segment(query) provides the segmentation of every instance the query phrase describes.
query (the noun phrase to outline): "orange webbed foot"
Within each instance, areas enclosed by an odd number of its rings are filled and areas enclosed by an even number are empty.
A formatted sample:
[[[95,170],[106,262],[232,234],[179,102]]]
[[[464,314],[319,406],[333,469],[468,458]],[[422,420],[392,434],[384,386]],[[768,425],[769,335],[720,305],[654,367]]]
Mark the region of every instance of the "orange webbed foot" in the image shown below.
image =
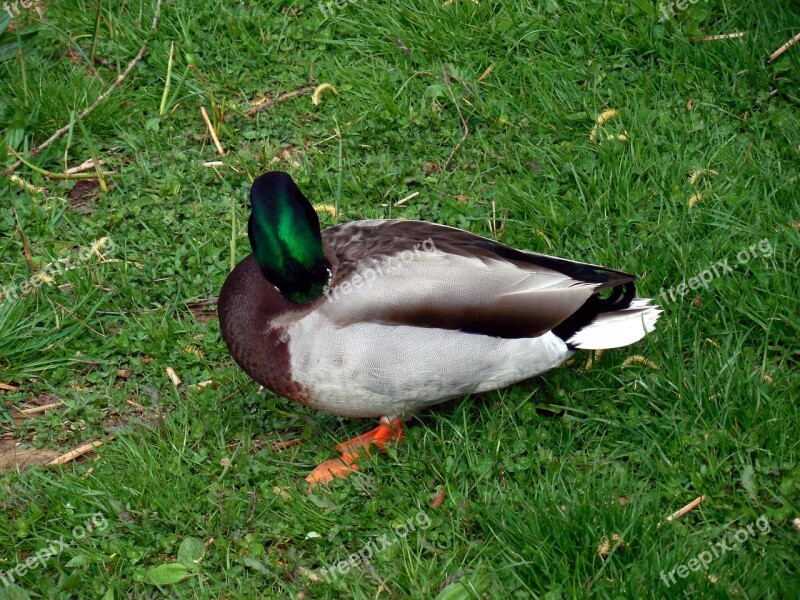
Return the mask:
[[[319,484],[326,485],[336,477],[344,478],[354,471],[360,470],[357,463],[358,457],[370,457],[369,448],[373,446],[382,451],[387,443],[394,442],[398,443],[403,439],[404,433],[402,420],[398,418],[391,421],[384,417],[378,427],[355,438],[341,443],[336,446],[336,450],[342,454],[341,458],[328,460],[316,467],[306,478],[311,488]]]

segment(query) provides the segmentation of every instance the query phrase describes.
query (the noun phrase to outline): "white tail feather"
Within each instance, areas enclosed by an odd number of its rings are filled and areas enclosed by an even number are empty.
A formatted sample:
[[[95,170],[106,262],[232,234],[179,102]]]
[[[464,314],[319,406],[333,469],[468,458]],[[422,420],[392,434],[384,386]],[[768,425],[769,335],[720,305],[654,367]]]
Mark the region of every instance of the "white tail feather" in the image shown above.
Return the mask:
[[[656,322],[662,311],[657,305],[651,305],[651,299],[643,298],[635,298],[629,307],[625,309],[601,314],[591,323],[575,333],[567,342],[570,346],[583,349],[601,350],[622,347],[635,343],[654,330]]]

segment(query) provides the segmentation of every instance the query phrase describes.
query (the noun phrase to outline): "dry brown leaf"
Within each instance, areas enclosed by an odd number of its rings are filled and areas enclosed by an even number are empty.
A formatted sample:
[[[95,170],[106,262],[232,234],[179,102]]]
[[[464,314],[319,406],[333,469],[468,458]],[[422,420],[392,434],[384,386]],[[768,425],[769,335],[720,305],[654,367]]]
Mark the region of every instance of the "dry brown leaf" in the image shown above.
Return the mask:
[[[182,383],[181,379],[180,379],[175,371],[172,367],[167,367],[166,372],[170,380],[175,387],[180,387]]]
[[[478,83],[482,82],[483,80],[487,78],[492,71],[494,66],[492,63],[479,77],[477,80]]]

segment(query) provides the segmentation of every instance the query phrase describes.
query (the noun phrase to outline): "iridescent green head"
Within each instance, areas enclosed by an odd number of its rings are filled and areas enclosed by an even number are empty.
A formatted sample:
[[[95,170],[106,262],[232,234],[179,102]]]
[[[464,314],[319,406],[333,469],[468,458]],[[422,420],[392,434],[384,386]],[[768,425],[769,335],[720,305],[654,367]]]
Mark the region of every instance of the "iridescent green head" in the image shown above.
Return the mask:
[[[249,240],[256,261],[263,275],[289,300],[296,303],[305,303],[313,301],[322,295],[329,280],[330,275],[323,251],[318,217],[310,203],[287,173],[275,171],[261,175],[253,182],[250,193],[251,211],[248,227]]]

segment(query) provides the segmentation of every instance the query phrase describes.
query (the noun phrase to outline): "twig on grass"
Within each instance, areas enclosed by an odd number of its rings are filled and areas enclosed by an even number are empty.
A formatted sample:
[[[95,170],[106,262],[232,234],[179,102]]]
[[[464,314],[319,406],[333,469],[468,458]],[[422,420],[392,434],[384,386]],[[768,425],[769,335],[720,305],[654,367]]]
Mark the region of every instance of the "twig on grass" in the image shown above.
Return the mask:
[[[66,169],[64,174],[68,175],[80,173],[89,170],[95,169],[95,163],[93,159],[88,159],[81,164],[77,166]],[[107,160],[102,159],[98,161],[97,166],[101,166],[106,164]]]
[[[715,41],[729,39],[733,39],[746,36],[746,32],[734,32],[734,33],[714,35],[709,35],[697,36],[689,38],[689,41]]]
[[[23,252],[27,263],[29,267],[30,276],[34,276],[35,270],[25,234],[20,223],[15,208],[14,213],[17,220],[18,227],[18,231],[23,247]]]
[[[71,462],[92,451],[96,448],[103,445],[106,442],[103,440],[96,440],[98,441],[91,442],[78,447],[46,463],[46,466],[59,466]],[[109,436],[108,441],[114,440],[113,436]]]
[[[269,98],[245,111],[245,115],[249,117],[260,111],[268,109],[272,106],[313,91],[316,88],[313,86],[306,86],[294,91],[285,93],[274,98]]]
[[[97,174],[79,173],[55,173],[39,167],[31,163],[25,159],[10,146],[8,144],[7,147],[8,151],[18,159],[18,164],[23,164],[33,171],[40,174],[45,177],[53,179],[64,180],[72,180],[97,179]],[[104,175],[113,175],[116,173],[110,172],[103,172]],[[94,162],[92,159],[93,168],[95,167]]]
[[[222,155],[226,154],[220,143],[212,124],[209,119],[207,112],[203,106],[200,107],[201,114],[213,141],[218,153]]]
[[[400,200],[398,200],[395,204],[395,206],[398,206],[415,197],[419,195],[420,192],[416,191]]]
[[[774,62],[778,58],[785,52],[794,44],[800,40],[800,32],[791,39],[775,51],[770,56],[767,60],[767,64]]]
[[[148,41],[145,40],[134,59],[129,63],[127,67],[117,78],[112,85],[78,116],[78,120],[82,120],[87,116],[98,106],[109,97],[114,90],[119,87],[142,58],[147,48]],[[71,122],[58,130],[44,142],[31,150],[30,157],[36,156],[70,130]],[[156,0],[156,6],[150,30],[153,33],[157,28],[160,16],[161,0]],[[18,157],[17,161],[2,172],[2,176],[7,176],[16,170],[24,161]]]
[[[22,409],[18,410],[13,414],[14,416],[25,417],[36,415],[53,409],[61,407],[65,405],[63,401],[59,401],[54,403],[53,403],[26,409]]]
[[[676,511],[665,519],[667,521],[672,521],[681,517],[689,512],[693,510],[703,502],[705,501],[705,496],[700,496],[677,511]]]

